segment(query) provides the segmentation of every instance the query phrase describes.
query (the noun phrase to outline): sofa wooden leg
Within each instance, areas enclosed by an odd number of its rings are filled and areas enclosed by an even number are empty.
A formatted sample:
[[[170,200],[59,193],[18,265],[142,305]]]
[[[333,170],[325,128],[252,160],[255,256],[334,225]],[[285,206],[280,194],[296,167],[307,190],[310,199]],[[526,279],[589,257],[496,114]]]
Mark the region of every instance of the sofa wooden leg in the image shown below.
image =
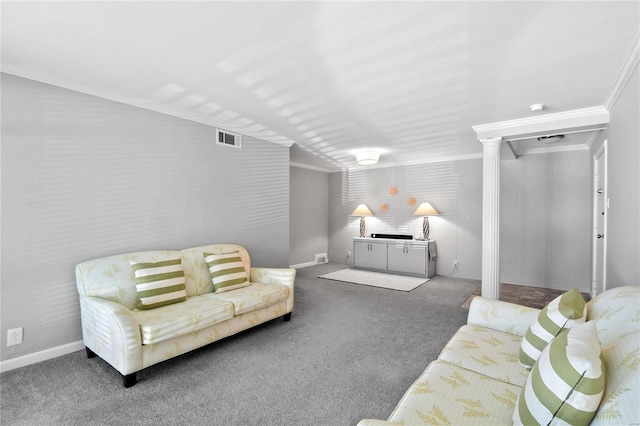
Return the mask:
[[[283,316],[283,320],[286,321],[290,321],[292,314],[290,311],[289,313],[288,313]]]
[[[137,373],[133,373],[126,375],[122,375],[125,388],[128,388],[134,386],[137,382],[136,377]]]
[[[97,356],[92,350],[87,347],[85,347],[87,356],[87,358],[93,358]]]

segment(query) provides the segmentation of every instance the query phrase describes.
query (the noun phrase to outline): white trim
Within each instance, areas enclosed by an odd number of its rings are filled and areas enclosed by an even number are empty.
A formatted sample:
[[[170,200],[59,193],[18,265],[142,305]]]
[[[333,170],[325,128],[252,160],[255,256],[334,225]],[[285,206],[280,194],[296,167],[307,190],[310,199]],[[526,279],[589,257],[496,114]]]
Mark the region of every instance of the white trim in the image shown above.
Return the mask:
[[[473,159],[479,159],[483,158],[483,153],[478,153],[454,156],[443,157],[424,160],[418,160],[403,162],[393,163],[389,163],[381,164],[379,163],[375,166],[365,166],[349,167],[348,170],[351,171],[358,171],[370,169],[387,168],[394,167],[409,166],[427,164],[450,162],[457,161]],[[335,170],[337,172],[343,170]]]
[[[427,159],[423,159],[404,162],[386,163],[369,166],[363,166],[343,167],[339,169],[325,169],[300,163],[290,162],[290,166],[325,172],[330,173],[334,173],[348,171],[359,171],[371,169],[379,169],[395,167],[410,166],[428,164],[449,162],[483,158],[483,153],[479,153],[467,154],[463,155],[442,157]]]
[[[590,149],[593,144],[593,143],[599,134],[601,132],[597,131],[595,131],[590,134],[589,138],[586,143],[586,146]]]
[[[608,115],[608,110],[603,106],[597,106],[586,108],[566,111],[562,112],[523,118],[491,123],[475,125],[471,128],[478,133],[486,132],[509,129],[516,127],[543,124],[563,120],[589,118],[602,115]]]
[[[596,133],[601,130],[604,130],[608,127],[605,125],[596,125],[594,126],[582,127],[582,128],[570,130],[563,129],[561,134],[565,135],[589,132]],[[546,133],[539,133],[534,136],[530,135],[525,135],[507,138],[509,139],[506,140],[515,142],[523,140],[533,139],[539,137],[547,137],[552,136],[558,133],[558,130]]]
[[[631,48],[615,81],[610,93],[603,104],[609,111],[613,108],[619,97],[629,80],[632,74],[640,61],[640,34],[638,34],[634,40]]]
[[[319,264],[314,261],[310,262],[308,262],[294,265],[290,265],[289,268],[297,269],[315,265]]]
[[[576,129],[588,126],[594,126],[605,125],[609,123],[609,111],[603,106],[592,107],[556,113],[505,121],[472,126],[472,128],[477,134],[478,140],[502,137],[505,139],[512,140],[511,136],[528,135],[532,136],[537,133]]]
[[[518,157],[525,155],[542,154],[559,152],[578,151],[587,150],[590,148],[584,144],[578,144],[576,145],[565,145],[553,147],[545,147],[537,148],[523,149],[518,151]]]
[[[304,164],[295,162],[290,162],[290,166],[300,168],[312,170],[321,172],[330,173],[337,171],[338,170],[333,170]]]
[[[592,198],[593,202],[592,247],[592,297],[595,297],[596,295],[597,252],[596,246],[597,242],[597,231],[596,224],[598,212],[598,208],[597,197],[595,196],[596,186],[596,179],[595,181],[596,172],[600,172],[600,175],[604,177],[603,193],[605,214],[603,222],[603,231],[604,236],[602,258],[602,292],[606,291],[607,257],[607,241],[608,237],[607,222],[609,206],[608,193],[608,142],[605,138],[602,145],[593,157],[593,187]],[[597,171],[597,165],[598,159],[603,156],[603,170]]]
[[[83,340],[70,343],[38,352],[29,354],[15,358],[5,360],[0,362],[0,372],[4,372],[34,364],[68,354],[82,350],[85,348]]]

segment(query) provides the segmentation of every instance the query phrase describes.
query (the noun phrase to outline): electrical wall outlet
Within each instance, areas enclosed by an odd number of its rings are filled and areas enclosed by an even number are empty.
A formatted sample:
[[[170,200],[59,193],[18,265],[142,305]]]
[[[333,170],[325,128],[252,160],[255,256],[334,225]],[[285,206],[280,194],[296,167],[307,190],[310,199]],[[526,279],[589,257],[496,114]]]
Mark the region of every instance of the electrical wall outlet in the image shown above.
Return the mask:
[[[7,346],[11,346],[21,344],[23,343],[23,328],[21,327],[19,328],[11,329],[7,330]]]
[[[456,268],[458,265],[458,259],[454,259],[453,262],[453,268]]]
[[[351,257],[352,253],[351,250],[347,250],[347,257]]]

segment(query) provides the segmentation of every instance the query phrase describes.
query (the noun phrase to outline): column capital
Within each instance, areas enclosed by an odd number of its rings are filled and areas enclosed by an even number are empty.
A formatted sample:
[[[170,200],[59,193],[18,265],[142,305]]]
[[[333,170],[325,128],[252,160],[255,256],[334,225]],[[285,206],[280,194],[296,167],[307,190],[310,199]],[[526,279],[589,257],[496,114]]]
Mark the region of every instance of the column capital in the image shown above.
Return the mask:
[[[479,142],[486,146],[487,145],[498,145],[503,141],[502,137],[495,137],[493,138],[479,139]]]
[[[500,136],[495,138],[481,139],[480,141],[483,146],[483,152],[485,156],[499,157],[500,153],[501,147],[503,140]]]

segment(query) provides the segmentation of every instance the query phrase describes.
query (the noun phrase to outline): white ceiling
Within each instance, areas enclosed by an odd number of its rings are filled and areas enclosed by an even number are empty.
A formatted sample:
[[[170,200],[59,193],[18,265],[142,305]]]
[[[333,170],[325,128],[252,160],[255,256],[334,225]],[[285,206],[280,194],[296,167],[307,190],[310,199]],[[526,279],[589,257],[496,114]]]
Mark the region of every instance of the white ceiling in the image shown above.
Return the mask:
[[[471,126],[603,105],[639,32],[639,1],[503,2],[424,1],[410,2],[213,2],[1,2],[2,71],[175,115],[292,147],[291,162],[329,170],[356,167],[354,153],[361,148],[376,148],[382,152],[380,167],[478,156],[482,149]],[[568,135],[562,143],[585,146],[586,134]],[[534,103],[545,103],[545,110],[533,114],[528,107]],[[537,141],[526,141],[528,150]]]

